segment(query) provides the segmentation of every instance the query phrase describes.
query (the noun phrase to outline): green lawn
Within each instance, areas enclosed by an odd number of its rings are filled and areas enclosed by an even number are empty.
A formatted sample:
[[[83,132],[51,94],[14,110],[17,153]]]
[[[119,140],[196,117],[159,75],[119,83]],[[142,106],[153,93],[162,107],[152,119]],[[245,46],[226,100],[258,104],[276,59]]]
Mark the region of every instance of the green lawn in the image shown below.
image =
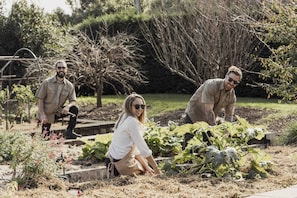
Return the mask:
[[[188,101],[190,99],[191,95],[178,94],[142,94],[142,95],[145,99],[147,104],[148,116],[149,117],[162,114],[166,112],[171,111],[178,109],[185,109]],[[106,95],[102,96],[102,101],[103,105],[111,103],[122,104],[123,104],[124,100],[126,96]],[[78,97],[78,103],[85,104],[95,104],[96,102],[96,98],[94,97]]]
[[[287,116],[285,115],[297,114],[297,105],[295,104],[283,104],[279,103],[277,99],[273,99],[255,98],[238,98],[237,105],[237,106],[250,107],[264,109],[271,109],[276,110],[279,112],[270,115],[265,119],[272,119]]]
[[[188,101],[192,95],[186,94],[142,94],[146,101],[148,108],[148,117],[159,115],[171,111],[181,109],[185,109]],[[237,106],[272,109],[277,110],[278,113],[273,114],[267,119],[271,119],[291,114],[297,114],[297,104],[280,104],[276,99],[254,98],[250,98],[246,97],[240,98],[240,96],[237,100]],[[104,95],[102,98],[103,105],[110,103],[122,104],[126,96]],[[96,97],[78,97],[78,103],[89,104],[96,104]]]

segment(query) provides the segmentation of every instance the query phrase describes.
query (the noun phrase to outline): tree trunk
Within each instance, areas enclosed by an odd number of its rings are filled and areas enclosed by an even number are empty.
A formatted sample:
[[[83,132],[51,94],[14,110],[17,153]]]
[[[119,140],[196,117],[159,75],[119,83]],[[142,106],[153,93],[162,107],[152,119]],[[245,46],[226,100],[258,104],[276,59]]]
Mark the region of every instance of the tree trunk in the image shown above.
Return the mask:
[[[140,13],[141,15],[142,11],[140,0],[134,0],[134,2],[138,12],[139,15]]]
[[[96,83],[96,87],[97,103],[97,108],[100,107],[102,107],[102,100],[103,86],[102,77],[99,77]]]

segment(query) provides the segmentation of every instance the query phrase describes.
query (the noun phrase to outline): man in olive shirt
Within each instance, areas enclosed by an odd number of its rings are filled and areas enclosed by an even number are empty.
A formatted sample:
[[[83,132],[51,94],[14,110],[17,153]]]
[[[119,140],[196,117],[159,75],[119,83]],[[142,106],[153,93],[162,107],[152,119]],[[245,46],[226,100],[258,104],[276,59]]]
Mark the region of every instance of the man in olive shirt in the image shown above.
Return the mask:
[[[211,125],[216,125],[216,119],[219,113],[224,112],[224,116],[226,121],[232,122],[233,118],[236,100],[235,90],[234,89],[240,82],[242,78],[242,72],[239,68],[235,66],[229,67],[224,79],[210,79],[204,82],[196,91],[191,98],[189,102],[185,111],[186,115],[184,122],[187,123],[194,123],[200,121],[204,121]]]
[[[78,108],[76,105],[76,95],[74,85],[70,81],[65,78],[66,73],[68,68],[66,62],[63,60],[58,60],[55,65],[56,75],[47,79],[43,81],[39,89],[37,91],[35,96],[39,98],[38,105],[38,118],[42,126],[42,136],[46,137],[50,135],[50,130],[51,124],[55,122],[58,119],[70,115],[70,119],[66,131],[66,139],[74,139],[79,135],[74,133],[74,129],[76,124],[78,112]],[[69,102],[68,105],[64,106],[65,105],[67,98]]]

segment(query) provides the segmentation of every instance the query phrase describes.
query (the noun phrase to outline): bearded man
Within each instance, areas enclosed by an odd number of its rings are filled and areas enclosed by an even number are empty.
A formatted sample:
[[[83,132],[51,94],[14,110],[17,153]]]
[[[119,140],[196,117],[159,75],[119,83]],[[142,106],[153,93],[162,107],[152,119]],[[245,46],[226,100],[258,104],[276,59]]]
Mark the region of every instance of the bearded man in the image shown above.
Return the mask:
[[[56,75],[48,78],[44,80],[35,95],[38,99],[38,117],[39,121],[42,125],[42,137],[49,137],[50,133],[51,124],[63,117],[70,116],[67,129],[65,135],[67,139],[75,139],[79,135],[74,132],[74,129],[76,125],[78,112],[78,108],[76,105],[76,98],[75,87],[70,81],[65,78],[68,69],[65,60],[58,60],[55,64]],[[65,104],[68,99],[68,103],[66,106]]]
[[[235,66],[229,67],[224,79],[219,78],[213,79],[209,79],[202,84],[191,97],[189,102],[185,111],[185,115],[184,123],[194,123],[200,121],[208,122],[207,123],[212,126],[217,124],[217,118],[219,113],[224,112],[224,119],[227,121],[232,122],[235,109],[236,100],[236,96],[234,88],[238,86],[242,78],[242,73],[241,69]]]

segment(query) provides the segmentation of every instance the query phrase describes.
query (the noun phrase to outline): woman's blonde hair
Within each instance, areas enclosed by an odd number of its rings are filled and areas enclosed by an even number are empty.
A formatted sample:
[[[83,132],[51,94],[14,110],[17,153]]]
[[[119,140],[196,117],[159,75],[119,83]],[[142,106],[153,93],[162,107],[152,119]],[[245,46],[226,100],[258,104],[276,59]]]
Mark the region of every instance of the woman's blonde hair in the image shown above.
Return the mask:
[[[119,117],[115,125],[115,128],[117,128],[119,123],[124,115],[134,116],[132,112],[132,104],[137,98],[141,99],[145,107],[142,114],[138,117],[136,118],[143,124],[144,124],[146,119],[146,103],[144,99],[141,95],[138,94],[133,92],[133,93],[126,97],[126,98],[123,105],[124,110]]]

